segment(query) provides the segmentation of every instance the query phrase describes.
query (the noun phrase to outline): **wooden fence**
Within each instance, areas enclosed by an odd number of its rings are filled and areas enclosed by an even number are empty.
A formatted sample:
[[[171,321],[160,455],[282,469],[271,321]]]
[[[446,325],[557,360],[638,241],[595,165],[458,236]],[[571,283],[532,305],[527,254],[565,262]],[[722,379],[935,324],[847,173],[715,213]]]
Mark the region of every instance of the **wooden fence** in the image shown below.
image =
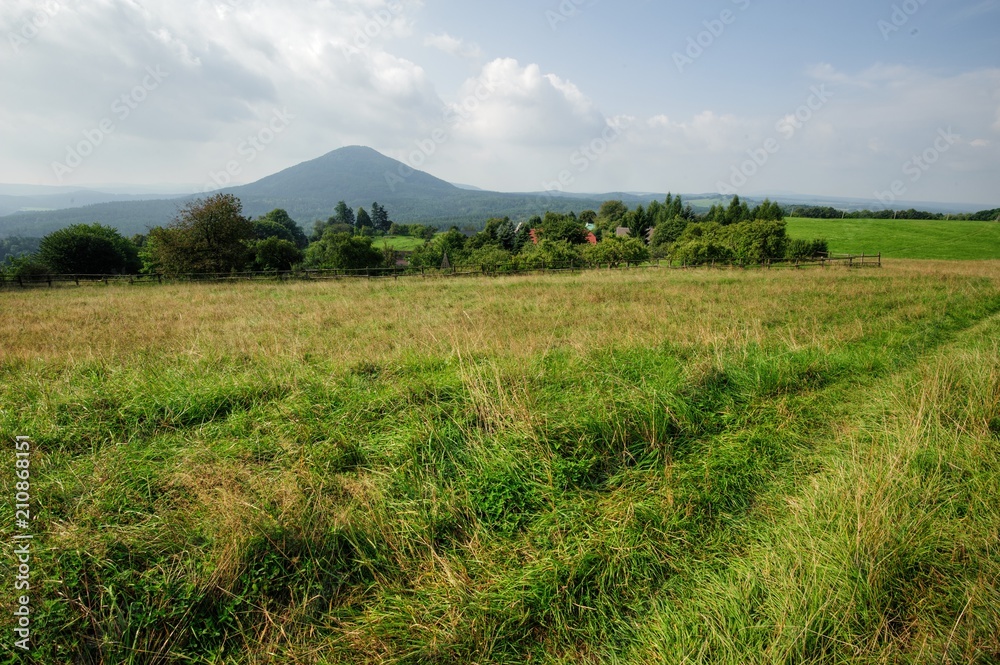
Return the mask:
[[[881,254],[833,255],[809,259],[775,259],[753,264],[728,261],[712,261],[692,265],[667,259],[644,262],[640,264],[575,263],[526,265],[514,264],[479,265],[456,265],[445,268],[417,268],[411,267],[375,268],[356,270],[307,270],[260,272],[203,273],[172,275],[151,274],[129,275],[57,274],[39,274],[28,276],[5,277],[0,273],[0,288],[23,288],[94,284],[144,285],[186,282],[222,283],[227,282],[269,281],[273,282],[361,279],[439,278],[469,276],[491,276],[572,273],[596,270],[666,269],[671,270],[712,269],[744,270],[751,269],[793,269],[841,267],[854,268],[881,267]]]

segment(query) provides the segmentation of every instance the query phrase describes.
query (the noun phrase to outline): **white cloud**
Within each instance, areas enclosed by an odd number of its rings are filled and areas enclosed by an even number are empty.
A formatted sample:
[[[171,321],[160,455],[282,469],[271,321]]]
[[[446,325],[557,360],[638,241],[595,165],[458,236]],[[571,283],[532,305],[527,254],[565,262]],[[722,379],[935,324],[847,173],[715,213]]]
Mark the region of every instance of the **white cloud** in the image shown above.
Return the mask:
[[[528,146],[565,145],[589,139],[602,131],[607,124],[602,114],[595,109],[592,102],[572,83],[552,74],[543,74],[538,64],[520,65],[515,59],[496,59],[485,65],[480,75],[464,84],[451,108],[457,119],[456,133],[468,141],[482,145],[499,144]]]
[[[483,53],[478,44],[472,43],[467,43],[446,33],[438,35],[430,35],[425,38],[424,45],[440,50],[453,56],[470,59],[482,59]]]
[[[426,169],[443,178],[506,190],[536,190],[566,169],[574,176],[570,191],[644,190],[709,191],[769,138],[782,138],[781,148],[747,185],[747,191],[778,190],[867,196],[900,177],[901,164],[930,145],[941,128],[966,136],[911,188],[914,198],[960,199],[975,192],[992,192],[1000,173],[997,135],[1000,131],[1000,67],[951,74],[885,63],[850,72],[825,62],[808,69],[800,94],[789,97],[787,82],[755,102],[750,115],[738,101],[707,104],[693,113],[665,94],[648,95],[649,110],[640,116],[625,95],[598,106],[592,97],[601,91],[587,88],[565,70],[505,57],[481,64],[482,48],[446,32],[425,32],[418,0],[291,0],[285,6],[259,0],[179,0],[169,5],[128,0],[59,0],[60,8],[16,54],[5,42],[0,83],[0,181],[53,182],[51,163],[110,113],[112,103],[141,83],[148,67],[160,67],[170,74],[115,130],[73,176],[70,184],[103,181],[195,181],[239,158],[245,183],[346,144],[365,144],[393,156],[407,155],[436,132],[445,139],[426,162]],[[414,46],[413,34],[426,34],[419,43],[469,61],[478,73],[454,89],[439,91],[421,63],[399,55]],[[277,108],[296,116],[288,129],[250,162],[237,154],[240,143],[265,127]],[[37,0],[6,0],[0,7],[0,34],[16,31],[38,6]],[[827,86],[834,96],[818,110],[805,108],[812,84]],[[805,116],[810,118],[786,140],[776,128],[780,119]],[[578,159],[593,146],[603,147],[594,158]]]
[[[0,144],[26,146],[22,151],[0,154],[0,181],[53,182],[52,162],[106,117],[115,121],[115,130],[74,174],[70,184],[122,180],[122,164],[128,164],[127,175],[141,181],[177,180],[194,181],[236,157],[237,145],[266,126],[275,109],[288,109],[296,118],[292,126],[242,170],[240,181],[249,181],[344,144],[355,142],[392,144],[422,130],[440,116],[442,102],[421,66],[392,54],[387,45],[412,33],[412,12],[419,4],[410,0],[359,0],[334,3],[295,1],[291,7],[247,0],[238,3],[183,0],[167,5],[116,0],[89,2],[63,0],[58,13],[5,64],[0,93],[6,101],[0,110]],[[147,67],[159,68],[170,75],[123,121],[113,116],[111,105],[143,81]],[[0,12],[0,27],[17,28],[31,3],[16,0]]]

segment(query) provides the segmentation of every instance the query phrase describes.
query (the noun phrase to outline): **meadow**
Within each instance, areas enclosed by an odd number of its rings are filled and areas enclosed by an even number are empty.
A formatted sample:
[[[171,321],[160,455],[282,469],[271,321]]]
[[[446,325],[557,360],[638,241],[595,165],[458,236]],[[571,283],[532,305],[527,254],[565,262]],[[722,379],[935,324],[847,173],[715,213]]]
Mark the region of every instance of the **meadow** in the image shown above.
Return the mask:
[[[882,253],[885,257],[898,259],[977,260],[1000,259],[1000,223],[992,222],[938,220],[830,219],[786,218],[789,237],[803,239],[824,238],[828,240],[830,251],[836,253]]]
[[[881,269],[610,271],[498,278],[73,287],[0,292],[0,435],[9,449],[1,476],[3,496],[13,496],[13,438],[32,437],[34,663],[997,663],[1000,655],[1000,262],[890,261]],[[13,544],[4,539],[2,590],[12,590]],[[0,624],[11,635],[14,591],[6,591]],[[0,662],[27,662],[5,637]],[[13,523],[13,504],[3,502],[0,519]]]
[[[387,236],[379,238],[375,238],[372,245],[380,250],[384,247],[388,247],[397,251],[412,251],[423,245],[426,241],[423,239],[410,236]]]

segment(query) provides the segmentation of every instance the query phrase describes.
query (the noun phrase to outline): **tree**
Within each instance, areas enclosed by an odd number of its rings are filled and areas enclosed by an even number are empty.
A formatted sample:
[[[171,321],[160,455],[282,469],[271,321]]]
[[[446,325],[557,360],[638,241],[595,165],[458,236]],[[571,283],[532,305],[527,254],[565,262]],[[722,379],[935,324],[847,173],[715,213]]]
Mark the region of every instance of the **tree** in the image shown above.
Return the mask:
[[[493,272],[500,268],[504,267],[511,263],[512,259],[512,255],[510,251],[503,249],[497,245],[486,245],[470,253],[466,259],[466,263],[476,266],[480,266],[484,272]]]
[[[26,254],[13,257],[8,256],[3,266],[0,266],[0,273],[7,279],[29,281],[36,281],[44,278],[52,272],[48,266],[42,263],[37,259],[37,255],[30,255]]]
[[[256,242],[253,247],[255,255],[255,268],[264,271],[288,271],[295,265],[303,261],[303,252],[291,241],[273,236]]]
[[[261,218],[252,221],[255,239],[262,240],[273,238],[279,238],[294,243],[296,238],[289,229],[282,225],[265,218]]]
[[[722,225],[716,222],[695,223],[688,225],[677,241],[671,246],[670,255],[674,258],[689,264],[701,263],[712,260],[739,261],[750,264],[759,264],[767,260],[786,257],[788,240],[784,221],[746,221],[731,225]]]
[[[641,239],[633,237],[625,238],[613,236],[599,242],[597,245],[588,245],[584,250],[584,258],[593,263],[606,264],[613,268],[617,267],[623,263],[628,264],[637,264],[649,260],[649,250]]]
[[[135,245],[113,228],[96,223],[91,225],[78,224],[53,232],[42,239],[39,246],[38,259],[55,273],[74,274],[121,274],[138,272],[141,266]]]
[[[547,239],[542,239],[535,245],[528,245],[517,257],[518,266],[525,269],[546,268],[564,268],[572,266],[581,266],[583,262],[580,246],[566,241],[555,241]]]
[[[150,231],[147,242],[149,263],[157,269],[171,274],[188,273],[222,273],[245,269],[252,256],[249,246],[254,239],[254,225],[242,213],[242,202],[232,194],[218,194],[207,199],[199,199],[186,204],[168,227],[156,227]]]
[[[20,256],[35,254],[38,250],[41,239],[36,237],[26,237],[12,236],[12,237],[0,239],[0,263],[8,258],[16,258]]]
[[[572,213],[565,215],[547,211],[539,226],[535,227],[540,237],[554,242],[565,241],[575,244],[583,244],[587,242],[588,231]]]
[[[645,243],[649,229],[653,227],[653,220],[650,214],[640,205],[634,210],[626,214],[623,219],[623,224],[629,228],[631,237],[638,239]]]
[[[305,248],[308,244],[308,239],[304,231],[289,215],[284,209],[277,208],[273,210],[261,218],[261,220],[268,221],[279,225],[287,229],[291,237],[289,239],[297,245],[300,249]]]
[[[749,217],[750,220],[771,221],[782,221],[784,218],[784,213],[780,205],[772,202],[768,199],[765,199],[762,204],[754,208]]]
[[[451,264],[455,265],[464,262],[466,258],[466,245],[468,240],[464,234],[456,228],[453,228],[446,233],[438,235],[431,241],[416,249],[410,258],[411,265],[418,267],[433,268],[439,268],[442,264],[444,256],[447,255]]]
[[[486,247],[493,247],[510,252],[514,250],[516,238],[515,227],[507,216],[503,218],[492,218],[487,220],[483,230],[468,240],[466,249],[471,252]]]
[[[735,194],[729,206],[726,210],[723,220],[715,220],[726,225],[736,224],[744,221],[748,221],[752,218],[751,213],[746,203],[741,201],[738,195]]]
[[[363,207],[359,207],[356,216],[356,221],[355,223],[358,228],[373,227],[373,222],[371,217]]]
[[[618,225],[628,211],[628,207],[620,200],[610,200],[604,202],[601,206],[597,214],[599,220],[602,226],[609,227],[612,225]]]
[[[688,221],[681,217],[676,217],[661,222],[655,227],[651,241],[651,246],[656,248],[671,244],[679,238],[689,223]]]
[[[383,254],[376,248],[372,246],[372,241],[370,237],[340,233],[328,230],[319,241],[312,243],[306,251],[306,264],[312,267],[325,269],[358,270],[380,267],[383,261]]]
[[[389,219],[388,214],[385,208],[376,202],[373,202],[371,216],[372,225],[376,232],[381,233],[387,233],[391,226],[391,222]]]
[[[337,204],[334,211],[334,216],[327,222],[332,223],[344,224],[350,226],[355,226],[356,222],[354,213],[352,209],[348,207],[345,201],[341,200]]]
[[[786,230],[786,224],[782,221],[745,221],[728,228],[729,236],[729,244],[736,259],[749,263],[762,263],[767,260],[785,258],[788,240]]]

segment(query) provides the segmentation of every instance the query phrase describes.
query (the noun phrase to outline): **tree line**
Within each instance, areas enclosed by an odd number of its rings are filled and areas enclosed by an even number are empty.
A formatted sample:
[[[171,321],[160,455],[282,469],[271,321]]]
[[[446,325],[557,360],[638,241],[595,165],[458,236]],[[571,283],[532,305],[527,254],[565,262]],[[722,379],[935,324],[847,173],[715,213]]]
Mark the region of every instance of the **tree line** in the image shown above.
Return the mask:
[[[286,271],[296,268],[355,270],[395,267],[400,255],[386,245],[375,245],[382,235],[405,235],[424,240],[407,258],[413,268],[471,265],[487,268],[598,264],[615,266],[668,257],[691,265],[715,260],[757,263],[771,259],[812,257],[826,252],[826,242],[792,240],[787,237],[782,207],[767,200],[753,208],[736,195],[728,206],[713,206],[706,214],[698,215],[680,197],[669,194],[666,199],[631,209],[620,200],[605,201],[597,211],[561,213],[550,212],[516,223],[508,217],[489,219],[480,232],[464,232],[454,227],[441,234],[434,226],[395,224],[384,206],[373,202],[370,212],[361,207],[355,212],[341,200],[329,218],[315,222],[310,236],[281,208],[255,219],[244,216],[240,199],[229,193],[187,203],[170,224],[151,229],[147,234],[126,238],[116,230],[98,223],[74,225],[49,234],[38,243],[37,251],[6,261],[7,277],[49,274],[178,274]]]
[[[796,217],[818,219],[886,219],[913,220],[945,220],[968,221],[1000,221],[1000,208],[980,211],[975,213],[953,214],[935,213],[913,209],[903,210],[887,210],[873,211],[865,209],[851,212],[840,210],[827,206],[794,206],[790,209],[789,216]]]

